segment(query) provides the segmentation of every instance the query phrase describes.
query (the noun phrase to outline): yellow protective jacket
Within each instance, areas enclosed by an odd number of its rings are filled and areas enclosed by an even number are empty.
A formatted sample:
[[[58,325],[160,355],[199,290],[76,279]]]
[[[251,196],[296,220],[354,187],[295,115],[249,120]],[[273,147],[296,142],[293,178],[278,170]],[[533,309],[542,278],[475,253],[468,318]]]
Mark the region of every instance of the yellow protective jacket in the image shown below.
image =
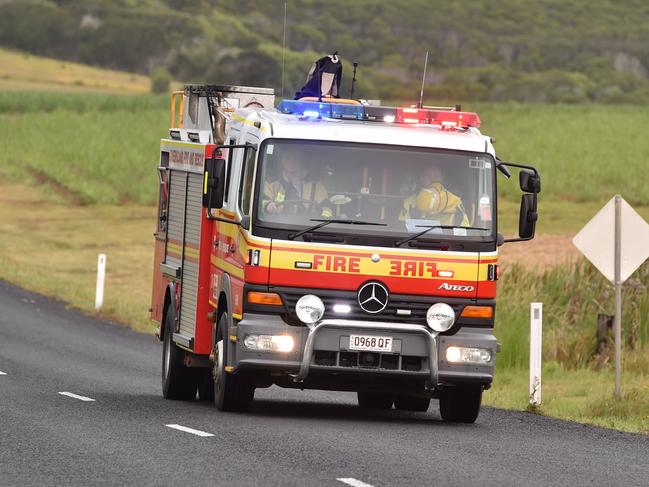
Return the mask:
[[[327,191],[322,183],[318,181],[311,181],[307,180],[300,182],[297,186],[282,179],[270,182],[266,181],[264,184],[264,196],[261,207],[265,209],[270,202],[285,206],[283,213],[285,214],[306,212],[329,218],[333,216],[332,210],[328,205],[328,195]]]
[[[404,220],[414,218],[437,220],[443,225],[448,225],[469,226],[470,222],[463,206],[461,198],[449,191],[440,183],[434,183],[430,188],[424,188],[420,191],[406,198],[401,211],[399,219]],[[422,193],[426,191],[432,192],[438,200],[433,200],[430,209],[422,208]]]

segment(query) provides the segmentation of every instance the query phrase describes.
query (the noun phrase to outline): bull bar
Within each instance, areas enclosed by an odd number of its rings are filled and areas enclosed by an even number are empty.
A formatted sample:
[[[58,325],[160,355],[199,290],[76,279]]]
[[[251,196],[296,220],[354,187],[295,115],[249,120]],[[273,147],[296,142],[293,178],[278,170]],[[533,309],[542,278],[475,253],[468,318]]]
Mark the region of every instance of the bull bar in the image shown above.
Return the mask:
[[[427,337],[429,344],[429,355],[430,383],[429,387],[432,388],[438,385],[438,370],[437,337],[438,333],[422,325],[396,323],[382,322],[369,322],[353,320],[333,319],[327,319],[309,327],[309,334],[306,341],[302,360],[298,374],[294,377],[295,382],[303,382],[308,375],[313,355],[315,339],[318,332],[324,328],[345,329],[354,330],[358,329],[403,332],[423,335]]]

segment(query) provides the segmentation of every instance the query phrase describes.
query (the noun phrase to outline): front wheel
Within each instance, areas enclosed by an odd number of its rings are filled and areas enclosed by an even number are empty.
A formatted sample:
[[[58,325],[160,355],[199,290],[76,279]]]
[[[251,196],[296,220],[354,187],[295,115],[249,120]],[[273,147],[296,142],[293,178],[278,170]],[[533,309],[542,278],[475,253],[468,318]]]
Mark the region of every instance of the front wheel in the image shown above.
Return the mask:
[[[440,412],[442,418],[445,422],[468,423],[474,423],[479,415],[481,405],[482,391],[482,386],[460,386],[442,391],[439,398]]]
[[[198,369],[186,367],[183,363],[183,351],[173,342],[172,338],[174,327],[172,312],[168,307],[166,314],[164,334],[162,365],[162,385],[163,395],[165,399],[188,400],[192,400],[195,398],[197,389]]]
[[[225,340],[228,336],[228,314],[224,312],[219,320],[216,337],[216,341],[214,353],[215,357],[215,362],[213,368],[214,392],[214,401],[216,406],[219,410],[235,412],[248,410],[253,400],[255,388],[246,377],[240,374],[234,375],[226,371],[227,357],[227,344]]]

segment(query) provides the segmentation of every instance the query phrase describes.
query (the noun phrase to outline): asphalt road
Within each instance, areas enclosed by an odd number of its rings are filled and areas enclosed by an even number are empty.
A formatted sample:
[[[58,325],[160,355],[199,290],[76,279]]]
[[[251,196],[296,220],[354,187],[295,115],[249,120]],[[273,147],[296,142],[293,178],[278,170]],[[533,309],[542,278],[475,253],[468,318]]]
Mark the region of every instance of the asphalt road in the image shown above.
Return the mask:
[[[141,335],[119,326],[67,310],[59,303],[0,282],[0,398],[0,486],[53,485],[311,486],[355,486],[578,485],[649,485],[649,438],[514,412],[484,408],[476,425],[451,425],[440,422],[435,402],[428,413],[368,412],[357,409],[354,394],[290,391],[274,388],[258,391],[250,414],[221,413],[212,404],[163,400],[159,384],[161,346],[153,336]],[[178,425],[214,435],[201,436],[165,425]]]

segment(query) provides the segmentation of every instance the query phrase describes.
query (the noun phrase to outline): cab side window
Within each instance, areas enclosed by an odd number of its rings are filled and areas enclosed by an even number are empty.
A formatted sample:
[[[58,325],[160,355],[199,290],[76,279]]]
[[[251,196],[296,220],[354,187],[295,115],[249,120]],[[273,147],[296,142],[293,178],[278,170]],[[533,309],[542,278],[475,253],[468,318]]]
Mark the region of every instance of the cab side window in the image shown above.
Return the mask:
[[[256,151],[257,150],[251,149],[246,150],[245,159],[242,166],[242,173],[240,191],[240,199],[239,203],[241,211],[243,215],[250,215],[251,204],[253,191],[253,185]]]

